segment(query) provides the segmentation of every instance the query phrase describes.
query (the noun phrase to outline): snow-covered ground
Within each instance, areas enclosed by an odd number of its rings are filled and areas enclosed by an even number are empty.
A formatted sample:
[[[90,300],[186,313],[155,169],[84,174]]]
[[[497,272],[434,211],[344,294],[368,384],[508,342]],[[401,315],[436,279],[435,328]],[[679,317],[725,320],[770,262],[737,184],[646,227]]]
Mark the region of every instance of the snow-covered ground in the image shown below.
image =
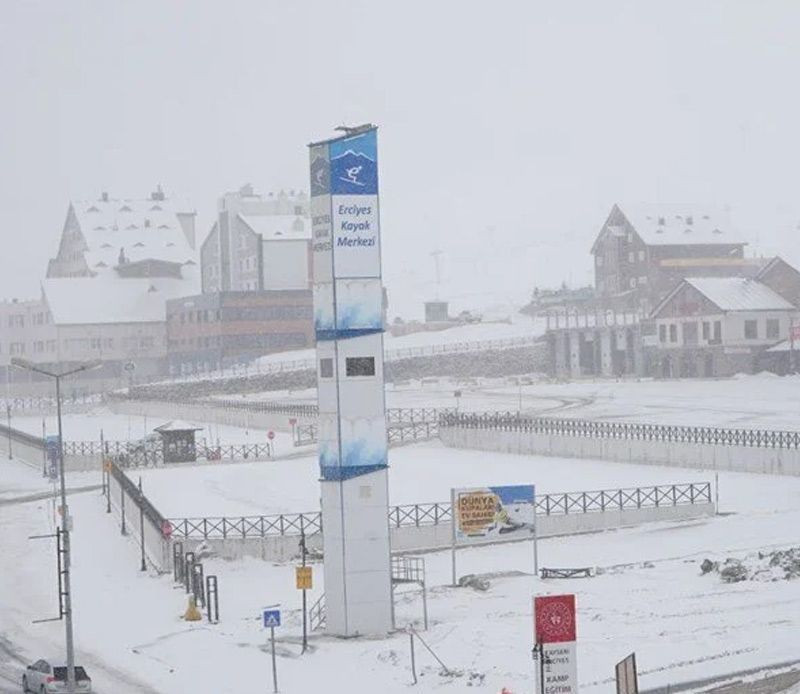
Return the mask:
[[[85,414],[66,413],[61,417],[64,441],[99,441],[101,430],[107,441],[138,439],[153,432],[154,428],[165,423],[168,419],[135,415],[116,414],[100,406]],[[267,443],[267,429],[252,427],[248,428],[231,426],[214,421],[192,421],[191,424],[200,428],[196,435],[198,443],[205,438],[209,443],[218,441],[223,445],[230,444]],[[57,423],[55,415],[48,416],[15,417],[12,423],[15,428],[38,436],[42,435],[42,423],[44,419],[47,434],[55,434],[57,430]],[[275,432],[276,436],[273,442],[277,455],[292,452],[292,436],[285,432]]]
[[[642,380],[589,380],[565,383],[553,383],[542,380],[529,385],[512,383],[512,379],[473,379],[468,382],[443,378],[386,385],[387,407],[456,407],[455,390],[460,391],[459,408],[463,411],[510,411],[541,415],[682,425],[788,429],[800,429],[800,376],[784,377],[763,373],[756,375],[743,375],[728,379]],[[299,391],[274,391],[236,396],[245,400],[292,402],[316,405],[316,389]]]
[[[390,502],[394,505],[448,501],[451,487],[483,486],[489,482],[496,484],[536,484],[538,493],[581,491],[714,480],[711,472],[582,460],[506,454],[453,449],[432,442],[393,449],[390,453]],[[174,517],[265,515],[319,510],[319,489],[317,460],[312,455],[302,458],[264,462],[149,469],[140,472],[148,497],[165,516]]]
[[[800,479],[725,473],[720,475],[722,515],[701,521],[656,524],[606,533],[542,540],[539,559],[544,566],[597,566],[606,570],[594,579],[541,581],[531,575],[531,548],[526,543],[460,551],[459,573],[511,572],[492,579],[488,592],[449,587],[450,558],[447,552],[426,555],[431,629],[423,636],[449,668],[465,673],[458,678],[440,676],[432,659],[418,646],[419,691],[472,692],[467,683],[470,672],[485,678],[475,690],[494,694],[504,687],[515,693],[533,690],[531,599],[534,594],[576,592],[578,605],[579,675],[582,692],[613,692],[613,664],[635,649],[644,688],[797,658],[796,638],[800,624],[800,581],[722,583],[717,575],[700,575],[699,562],[800,543]],[[401,633],[384,640],[361,639],[341,641],[314,634],[310,654],[299,656],[300,595],[294,588],[293,567],[248,559],[236,562],[206,559],[205,570],[220,577],[220,625],[188,624],[179,619],[185,605],[184,591],[173,589],[169,576],[155,577],[138,571],[138,549],[133,538],[121,539],[115,517],[106,515],[99,492],[73,494],[75,613],[79,660],[89,668],[100,693],[270,691],[269,658],[258,617],[261,606],[281,602],[286,624],[279,629],[279,684],[282,693],[406,692],[411,681],[407,636]],[[46,541],[30,542],[27,536],[52,530],[54,517],[48,502],[0,505],[4,571],[0,572],[0,643],[24,660],[62,653],[62,623],[31,624],[32,619],[52,614],[55,608],[53,555]],[[521,460],[518,466],[504,460],[465,459],[462,466],[433,445],[393,451],[392,495],[403,491],[403,476],[395,474],[421,457],[416,471],[429,470],[431,500],[441,497],[449,479],[471,482],[534,480],[544,491],[690,478],[688,471],[579,461]],[[263,487],[258,476],[252,486],[266,496],[290,494],[297,477],[308,477],[312,470],[275,464],[284,474]],[[409,588],[398,596],[398,626],[421,621],[420,595]],[[0,654],[0,673],[19,677],[20,664]],[[316,565],[314,599],[325,589],[322,566]],[[228,474],[269,469],[252,466],[212,468]],[[19,467],[13,475],[18,479],[39,473]],[[0,462],[1,481],[16,463]]]

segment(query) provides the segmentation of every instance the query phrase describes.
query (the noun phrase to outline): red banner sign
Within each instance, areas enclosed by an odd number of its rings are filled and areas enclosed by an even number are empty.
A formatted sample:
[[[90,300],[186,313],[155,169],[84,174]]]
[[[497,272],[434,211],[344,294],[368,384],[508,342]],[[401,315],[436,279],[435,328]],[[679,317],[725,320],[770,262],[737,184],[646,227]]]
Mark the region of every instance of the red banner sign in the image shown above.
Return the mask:
[[[562,595],[558,596],[534,597],[535,633],[536,642],[541,644],[571,642],[576,641],[576,611],[574,595]]]

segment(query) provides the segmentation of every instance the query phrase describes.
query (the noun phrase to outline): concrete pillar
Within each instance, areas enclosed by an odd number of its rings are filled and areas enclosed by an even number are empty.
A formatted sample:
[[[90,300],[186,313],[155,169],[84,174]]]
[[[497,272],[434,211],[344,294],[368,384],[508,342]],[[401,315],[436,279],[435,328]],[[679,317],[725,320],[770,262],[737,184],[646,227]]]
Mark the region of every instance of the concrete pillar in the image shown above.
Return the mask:
[[[576,329],[569,331],[570,376],[572,378],[578,378],[581,376],[580,355],[580,331]]]
[[[603,376],[609,377],[613,375],[612,366],[612,337],[611,330],[607,328],[602,330],[600,338],[601,366],[601,372]]]

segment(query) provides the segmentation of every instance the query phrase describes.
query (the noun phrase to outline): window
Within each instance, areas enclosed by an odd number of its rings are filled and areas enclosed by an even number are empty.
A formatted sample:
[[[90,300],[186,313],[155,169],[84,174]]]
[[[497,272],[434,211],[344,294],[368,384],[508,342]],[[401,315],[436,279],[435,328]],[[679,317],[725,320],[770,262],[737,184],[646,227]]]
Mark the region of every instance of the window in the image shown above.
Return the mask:
[[[698,343],[698,327],[696,322],[687,322],[683,324],[682,336],[683,334],[683,344],[688,346],[697,345]]]
[[[662,324],[660,325],[659,326],[659,340],[662,344],[666,342],[666,325]]]
[[[17,327],[21,328],[24,327],[24,314],[15,314],[13,315],[9,315],[8,323],[11,328]]]
[[[647,278],[646,276],[642,276],[638,278],[638,283],[641,285],[643,285],[647,283]]]
[[[333,358],[322,358],[320,361],[320,378],[333,378]]]
[[[101,348],[101,340],[98,338],[92,338],[91,341],[91,349],[98,350]]]
[[[710,337],[710,323],[707,321],[702,321],[702,339],[705,341],[709,341]]]
[[[766,324],[766,337],[769,339],[778,339],[780,332],[780,324],[779,319],[767,319]]]
[[[348,377],[371,376],[375,376],[375,361],[374,357],[348,357],[346,360],[346,374]]]
[[[758,339],[758,324],[757,320],[745,320],[744,325],[744,335],[745,339]]]
[[[645,259],[645,251],[643,250],[639,250],[638,253],[638,259],[643,262]]]
[[[11,355],[21,355],[25,353],[25,344],[21,342],[11,342],[10,345],[9,351]]]
[[[630,278],[630,286],[631,288],[635,288],[637,285],[637,280],[635,277],[631,277],[633,278]]]
[[[716,344],[720,344],[722,340],[721,325],[721,321],[714,321],[714,337],[712,342]]]
[[[604,260],[602,256],[598,255],[595,259],[596,265],[598,267],[602,267],[603,265],[603,260]]]
[[[628,259],[629,263],[634,263],[635,261],[635,253],[632,251],[631,250],[628,254]]]
[[[675,343],[677,343],[677,325],[673,324],[672,323],[669,327],[670,342]]]

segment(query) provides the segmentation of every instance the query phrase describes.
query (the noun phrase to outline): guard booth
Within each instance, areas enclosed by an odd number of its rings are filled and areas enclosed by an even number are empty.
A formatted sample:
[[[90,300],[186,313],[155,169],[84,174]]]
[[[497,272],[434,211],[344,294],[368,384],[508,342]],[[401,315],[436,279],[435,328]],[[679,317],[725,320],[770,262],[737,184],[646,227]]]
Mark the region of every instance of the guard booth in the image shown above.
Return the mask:
[[[203,429],[182,421],[171,421],[153,429],[161,436],[162,442],[163,458],[165,463],[193,462],[197,460],[197,452],[195,438],[195,432]]]

